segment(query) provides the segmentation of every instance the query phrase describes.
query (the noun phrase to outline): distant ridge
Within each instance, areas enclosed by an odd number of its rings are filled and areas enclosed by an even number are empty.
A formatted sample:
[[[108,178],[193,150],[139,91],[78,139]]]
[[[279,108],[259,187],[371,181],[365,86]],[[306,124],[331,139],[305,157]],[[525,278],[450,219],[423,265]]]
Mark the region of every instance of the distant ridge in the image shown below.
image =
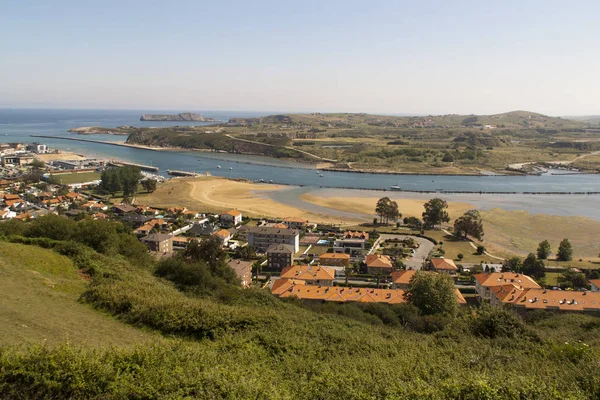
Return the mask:
[[[180,113],[178,114],[143,114],[140,119],[140,121],[183,121],[206,122],[220,122],[213,118],[205,117],[199,114],[191,113]]]

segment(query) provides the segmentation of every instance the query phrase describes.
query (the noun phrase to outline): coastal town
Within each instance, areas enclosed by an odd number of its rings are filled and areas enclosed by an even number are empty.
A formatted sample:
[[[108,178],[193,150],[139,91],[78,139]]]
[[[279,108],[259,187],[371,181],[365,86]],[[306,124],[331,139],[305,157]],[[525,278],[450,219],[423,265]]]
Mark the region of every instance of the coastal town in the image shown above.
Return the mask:
[[[381,218],[352,230],[341,225],[312,222],[304,218],[289,216],[251,217],[236,209],[216,213],[188,209],[175,203],[167,208],[153,207],[136,201],[135,193],[138,189],[152,191],[164,178],[148,173],[143,173],[139,167],[126,163],[94,159],[53,151],[42,143],[27,144],[13,143],[0,146],[2,161],[2,208],[0,215],[1,220],[27,221],[53,214],[78,220],[86,219],[116,221],[123,223],[157,260],[185,251],[191,242],[213,241],[227,253],[227,263],[236,274],[242,287],[260,287],[281,298],[293,297],[305,301],[334,302],[369,302],[397,304],[406,302],[406,293],[416,273],[445,274],[453,280],[457,304],[474,306],[486,303],[501,307],[510,307],[518,311],[542,309],[560,311],[573,311],[600,314],[600,276],[597,270],[582,270],[575,267],[545,268],[543,263],[536,279],[523,273],[515,262],[497,257],[495,261],[465,262],[464,254],[448,255],[444,243],[427,236],[427,231],[406,230],[424,224],[416,217],[401,219],[385,210],[376,210]],[[136,169],[134,196],[121,198],[108,196],[101,191],[103,171],[113,171],[125,168]],[[472,244],[474,253],[486,256],[486,250],[466,234],[461,239]],[[549,284],[543,279],[545,269],[559,276],[557,282]],[[79,177],[62,183],[62,177]],[[452,226],[436,228],[446,231]]]

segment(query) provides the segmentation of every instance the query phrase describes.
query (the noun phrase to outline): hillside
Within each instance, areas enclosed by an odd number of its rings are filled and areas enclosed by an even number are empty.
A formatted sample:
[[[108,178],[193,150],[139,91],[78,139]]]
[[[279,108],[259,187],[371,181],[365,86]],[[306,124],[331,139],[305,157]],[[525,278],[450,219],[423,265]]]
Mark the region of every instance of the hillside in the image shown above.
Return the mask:
[[[95,310],[88,305],[82,304],[78,301],[90,278],[81,273],[71,260],[50,250],[0,241],[0,293],[1,298],[0,317],[0,345],[35,344],[45,343],[55,345],[67,341],[94,346],[105,345],[128,345],[152,339],[156,336],[133,328]]]
[[[295,301],[282,301],[259,289],[244,290],[214,281],[216,275],[203,277],[218,285],[204,295],[173,276],[173,283],[156,276],[151,268],[133,266],[119,257],[103,255],[82,246],[60,242],[12,237],[11,240],[43,244],[69,255],[77,267],[92,271],[91,281],[82,291],[82,301],[136,327],[154,330],[172,338],[132,347],[92,350],[85,346],[67,345],[52,348],[30,347],[26,348],[0,347],[0,397],[5,398],[263,398],[268,399],[371,398],[491,399],[522,398],[535,399],[594,398],[600,395],[599,321],[591,316],[539,314],[525,323],[513,314],[499,311],[466,312],[456,317],[422,316],[406,305],[389,306],[380,304],[306,304]],[[51,251],[30,246],[2,244],[18,261],[29,253],[38,263],[46,264]],[[78,325],[83,334],[92,334],[96,326]],[[26,304],[32,296],[28,291],[19,298]],[[191,269],[182,278],[189,283]],[[63,257],[59,257],[61,265],[70,265]],[[207,268],[192,263],[194,268]]]

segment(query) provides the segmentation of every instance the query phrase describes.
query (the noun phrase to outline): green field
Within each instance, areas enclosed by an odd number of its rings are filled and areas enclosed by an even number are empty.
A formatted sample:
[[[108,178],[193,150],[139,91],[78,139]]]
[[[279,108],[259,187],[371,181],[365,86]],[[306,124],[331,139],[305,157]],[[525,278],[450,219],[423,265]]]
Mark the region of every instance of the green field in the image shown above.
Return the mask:
[[[58,344],[67,341],[95,346],[102,345],[126,345],[151,339],[155,336],[133,328],[95,310],[90,306],[79,302],[79,298],[85,289],[88,279],[78,271],[71,260],[52,251],[36,247],[0,242],[0,345],[12,345],[32,343]]]
[[[90,172],[72,173],[60,174],[56,174],[52,175],[53,179],[59,184],[70,184],[90,182],[96,180],[100,180],[101,174],[97,172]]]

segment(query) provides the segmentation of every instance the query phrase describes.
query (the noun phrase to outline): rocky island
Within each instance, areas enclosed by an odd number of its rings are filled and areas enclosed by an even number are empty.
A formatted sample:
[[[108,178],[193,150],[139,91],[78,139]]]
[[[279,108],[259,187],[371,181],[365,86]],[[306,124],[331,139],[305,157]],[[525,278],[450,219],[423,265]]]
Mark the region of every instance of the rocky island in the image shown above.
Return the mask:
[[[143,114],[140,119],[140,121],[184,121],[207,122],[220,122],[213,118],[205,117],[201,115],[193,113],[180,113],[178,114]]]

